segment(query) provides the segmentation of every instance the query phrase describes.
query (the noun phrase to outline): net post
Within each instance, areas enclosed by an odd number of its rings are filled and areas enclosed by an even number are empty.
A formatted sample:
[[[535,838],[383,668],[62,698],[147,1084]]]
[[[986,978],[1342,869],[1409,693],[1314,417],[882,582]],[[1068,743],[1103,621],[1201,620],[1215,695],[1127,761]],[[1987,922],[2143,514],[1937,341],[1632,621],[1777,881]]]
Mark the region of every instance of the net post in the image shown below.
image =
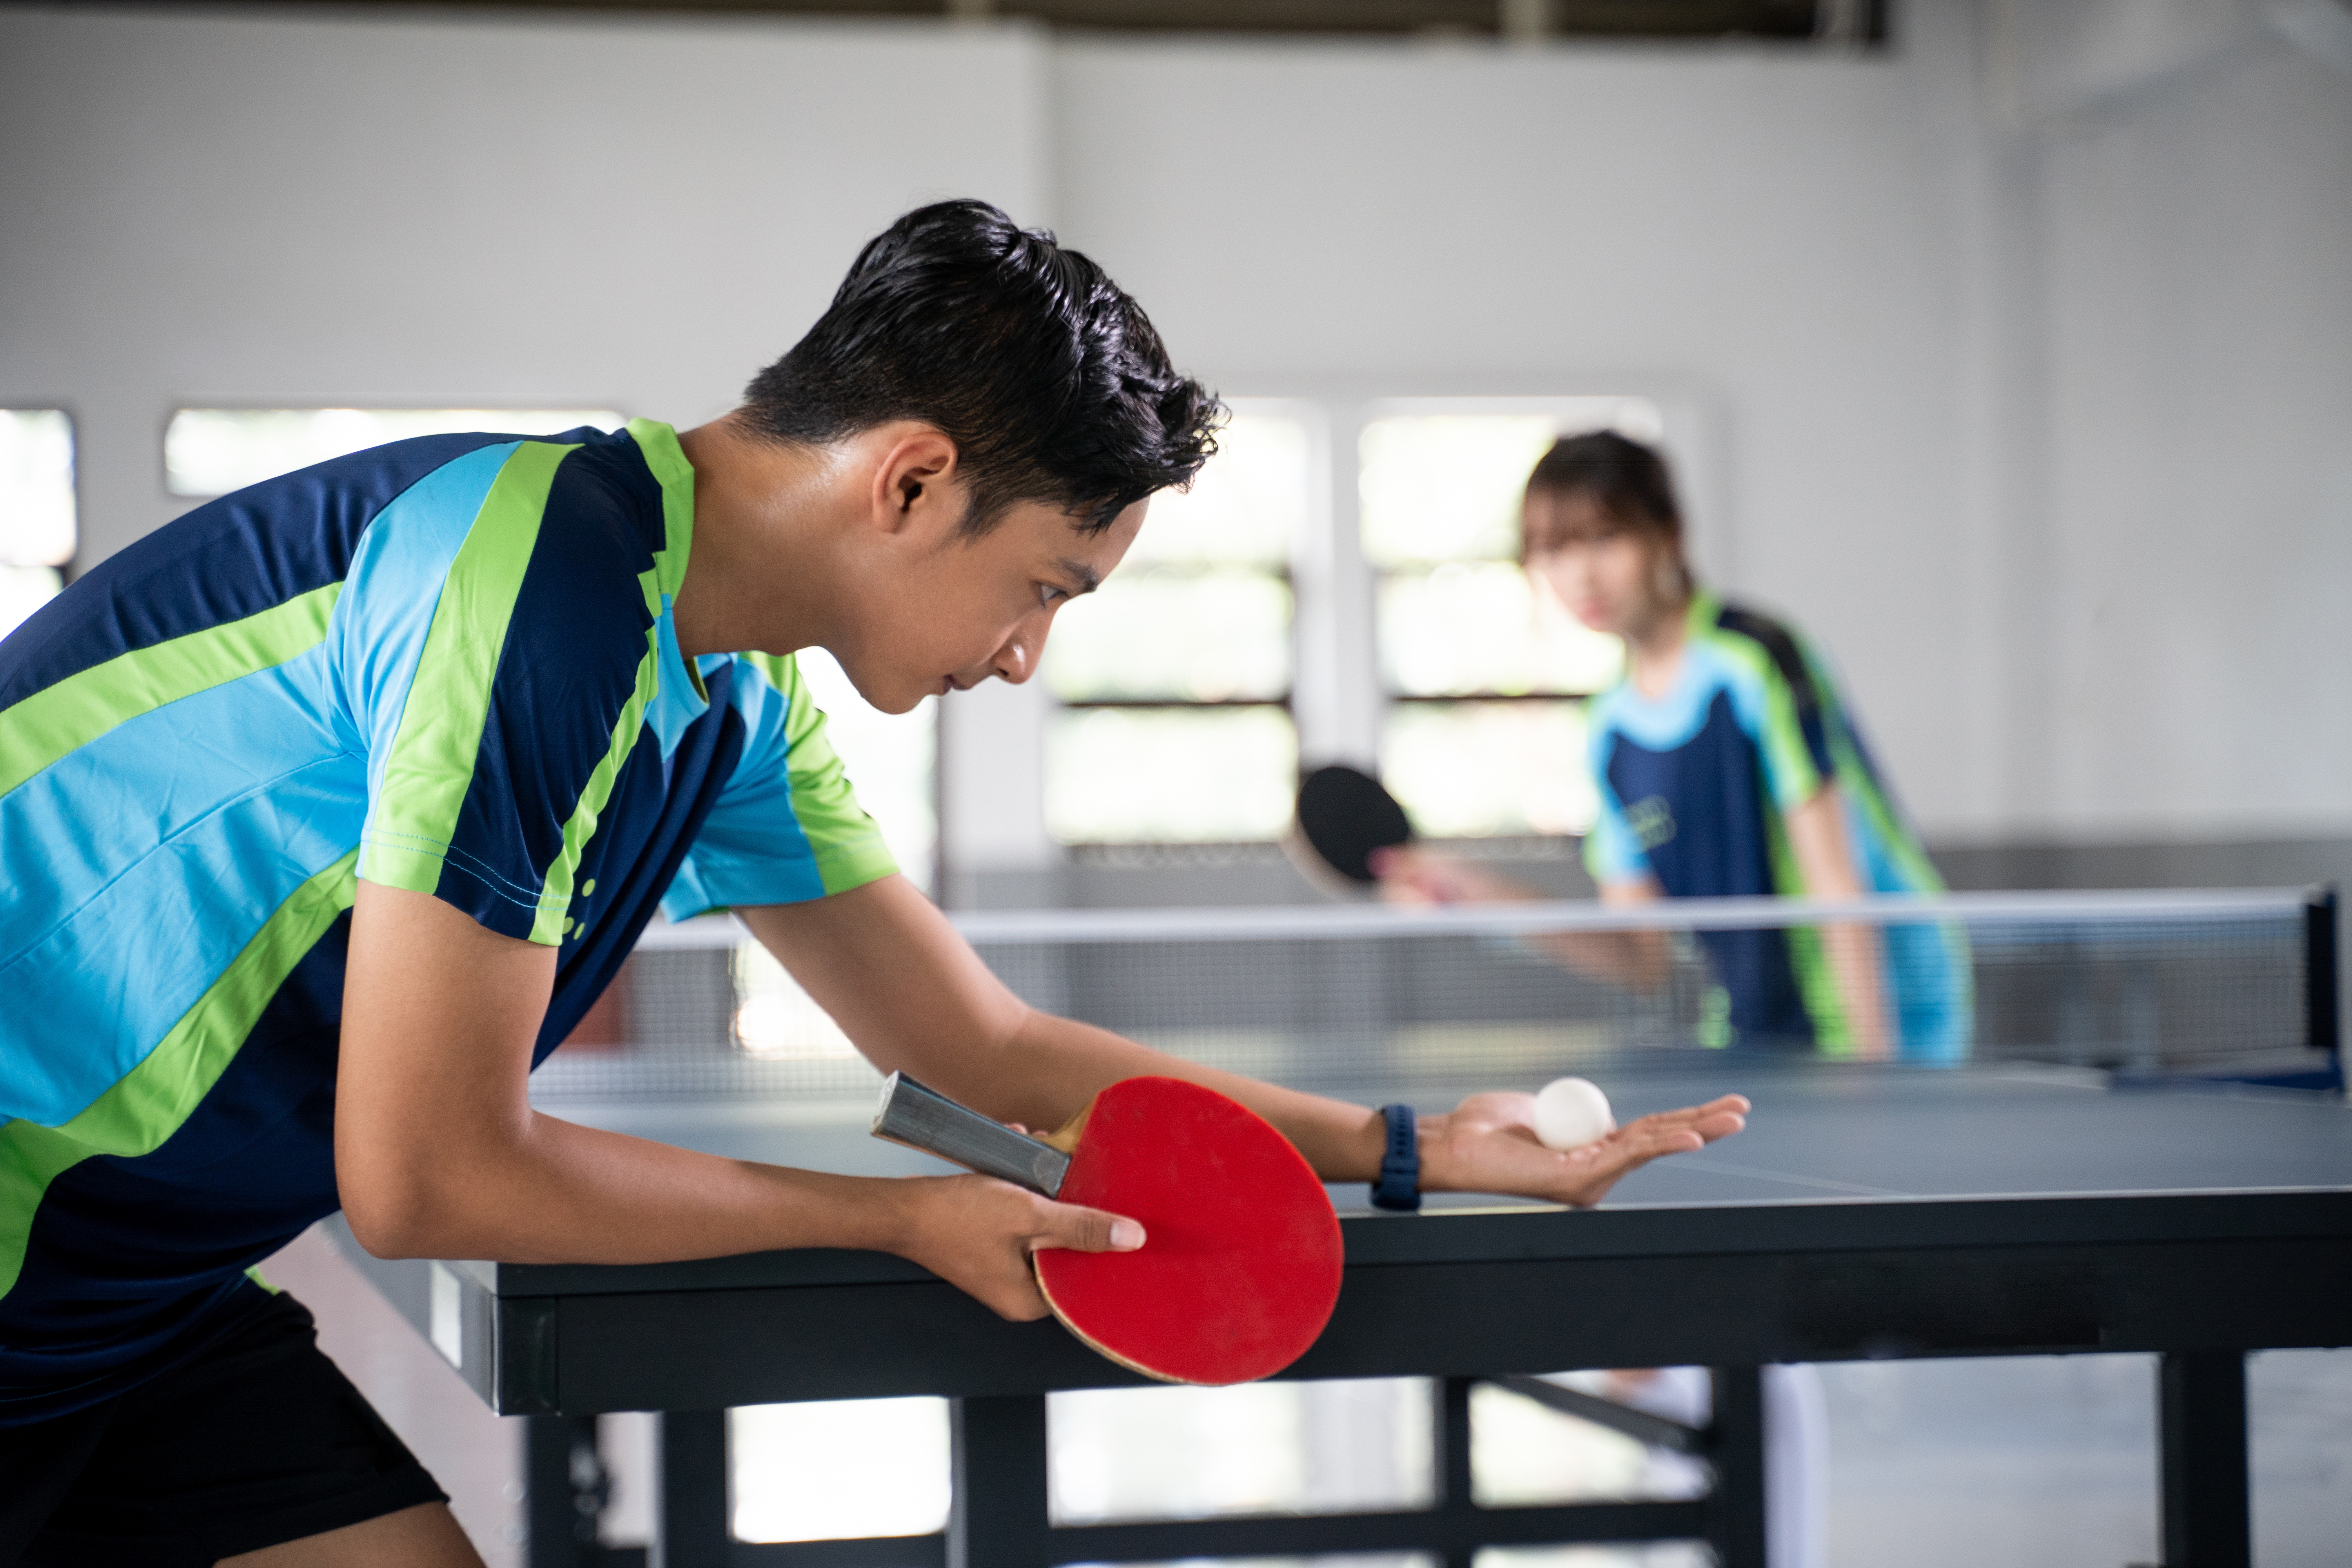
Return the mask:
[[[2338,931],[2338,892],[2334,883],[2314,887],[2305,904],[2305,917],[2306,949],[2305,978],[2308,1042],[2311,1047],[2329,1055],[2339,1090],[2344,1085],[2340,1057],[2340,984]]]

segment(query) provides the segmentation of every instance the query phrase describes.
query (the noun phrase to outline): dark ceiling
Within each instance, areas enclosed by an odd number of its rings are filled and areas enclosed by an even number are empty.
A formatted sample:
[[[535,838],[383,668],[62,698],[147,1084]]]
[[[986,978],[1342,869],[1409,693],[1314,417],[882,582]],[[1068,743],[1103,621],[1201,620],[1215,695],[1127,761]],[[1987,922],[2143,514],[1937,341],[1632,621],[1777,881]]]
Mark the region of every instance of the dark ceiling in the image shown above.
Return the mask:
[[[715,13],[846,16],[1003,16],[1035,20],[1056,26],[1118,31],[1319,35],[1454,34],[1642,38],[1753,37],[1868,44],[1885,40],[1886,0],[372,0],[373,5],[410,5],[438,10],[537,10],[652,14]]]

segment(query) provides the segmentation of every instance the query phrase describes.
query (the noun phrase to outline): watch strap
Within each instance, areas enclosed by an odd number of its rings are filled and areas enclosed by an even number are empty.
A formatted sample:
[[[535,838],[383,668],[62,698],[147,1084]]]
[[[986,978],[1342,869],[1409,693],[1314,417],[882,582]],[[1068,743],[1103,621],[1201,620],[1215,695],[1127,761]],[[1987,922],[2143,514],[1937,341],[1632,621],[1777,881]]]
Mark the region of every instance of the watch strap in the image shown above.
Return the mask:
[[[1403,1212],[1417,1211],[1421,1205],[1419,1184],[1420,1167],[1417,1135],[1417,1119],[1412,1107],[1400,1104],[1382,1106],[1381,1112],[1386,1124],[1386,1143],[1378,1180],[1371,1185],[1370,1201],[1378,1208]]]

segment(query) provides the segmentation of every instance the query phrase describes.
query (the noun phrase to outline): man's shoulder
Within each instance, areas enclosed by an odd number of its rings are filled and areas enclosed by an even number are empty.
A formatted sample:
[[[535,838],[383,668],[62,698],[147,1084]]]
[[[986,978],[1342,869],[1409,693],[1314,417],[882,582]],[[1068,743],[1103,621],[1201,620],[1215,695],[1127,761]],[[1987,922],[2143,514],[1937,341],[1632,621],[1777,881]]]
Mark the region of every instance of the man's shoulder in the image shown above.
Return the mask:
[[[404,494],[483,447],[516,438],[477,434],[423,437],[367,449],[265,480],[205,502],[96,563],[9,637],[0,657],[0,709],[121,658],[243,622],[346,581],[370,526]]]

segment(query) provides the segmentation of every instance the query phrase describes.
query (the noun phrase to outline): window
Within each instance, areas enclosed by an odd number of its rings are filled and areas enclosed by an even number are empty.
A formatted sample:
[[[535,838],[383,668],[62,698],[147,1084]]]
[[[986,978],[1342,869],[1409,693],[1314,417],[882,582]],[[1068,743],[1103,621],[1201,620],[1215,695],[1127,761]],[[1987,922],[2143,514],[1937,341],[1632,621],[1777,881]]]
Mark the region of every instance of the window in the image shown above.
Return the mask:
[[[866,702],[830,653],[812,647],[795,656],[814,705],[826,715],[826,731],[862,805],[879,826],[903,874],[927,891],[933,886],[938,837],[935,764],[939,698],[928,697],[906,715],[885,714]]]
[[[0,637],[4,637],[61,590],[61,568],[71,561],[78,545],[74,443],[70,416],[57,409],[0,409]]]
[[[1052,837],[1066,846],[1196,846],[1272,841],[1288,829],[1304,726],[1315,763],[1335,759],[1375,764],[1427,837],[1549,837],[1585,832],[1598,810],[1586,763],[1583,701],[1616,680],[1622,652],[1616,639],[1587,631],[1532,585],[1517,565],[1519,501],[1528,472],[1559,435],[1609,427],[1654,443],[1665,437],[1664,410],[1645,396],[1403,399],[1364,405],[1239,401],[1220,448],[1188,495],[1160,497],[1132,553],[1097,595],[1061,612],[1047,650],[1043,679],[1061,705],[1047,731],[1045,816]],[[1353,485],[1355,514],[1332,516],[1329,485]]]
[[[907,715],[887,715],[865,702],[829,652],[814,647],[801,650],[796,659],[815,706],[826,715],[826,731],[861,804],[880,827],[904,876],[929,892],[936,881],[938,826],[935,760],[939,699],[927,698]],[[836,1024],[758,942],[740,942],[730,960],[736,1003],[732,1034],[735,1044],[745,1054],[762,1060],[856,1060],[856,1050]]]
[[[1589,828],[1599,805],[1585,763],[1581,700],[1616,679],[1622,652],[1616,639],[1587,631],[1532,584],[1517,565],[1519,502],[1528,472],[1559,434],[1612,426],[1649,441],[1662,436],[1659,410],[1643,399],[1612,397],[1550,400],[1528,406],[1459,402],[1382,409],[1362,426],[1358,443],[1360,535],[1365,560],[1375,574],[1375,645],[1389,706],[1380,739],[1381,773],[1426,836],[1444,837],[1576,834]]]
[[[174,414],[166,429],[164,449],[167,489],[176,497],[212,498],[311,465],[390,441],[433,434],[491,431],[546,436],[587,425],[610,430],[625,423],[624,416],[607,409],[398,409],[303,408],[299,409],[183,409]]]
[[[1050,832],[1063,844],[1228,842],[1273,839],[1286,828],[1296,785],[1299,745],[1289,705],[1294,675],[1292,554],[1310,522],[1318,460],[1307,418],[1292,407],[1240,404],[1218,449],[1188,493],[1159,496],[1128,559],[1097,592],[1058,613],[1041,676],[1063,707],[1047,730],[1045,816]]]

